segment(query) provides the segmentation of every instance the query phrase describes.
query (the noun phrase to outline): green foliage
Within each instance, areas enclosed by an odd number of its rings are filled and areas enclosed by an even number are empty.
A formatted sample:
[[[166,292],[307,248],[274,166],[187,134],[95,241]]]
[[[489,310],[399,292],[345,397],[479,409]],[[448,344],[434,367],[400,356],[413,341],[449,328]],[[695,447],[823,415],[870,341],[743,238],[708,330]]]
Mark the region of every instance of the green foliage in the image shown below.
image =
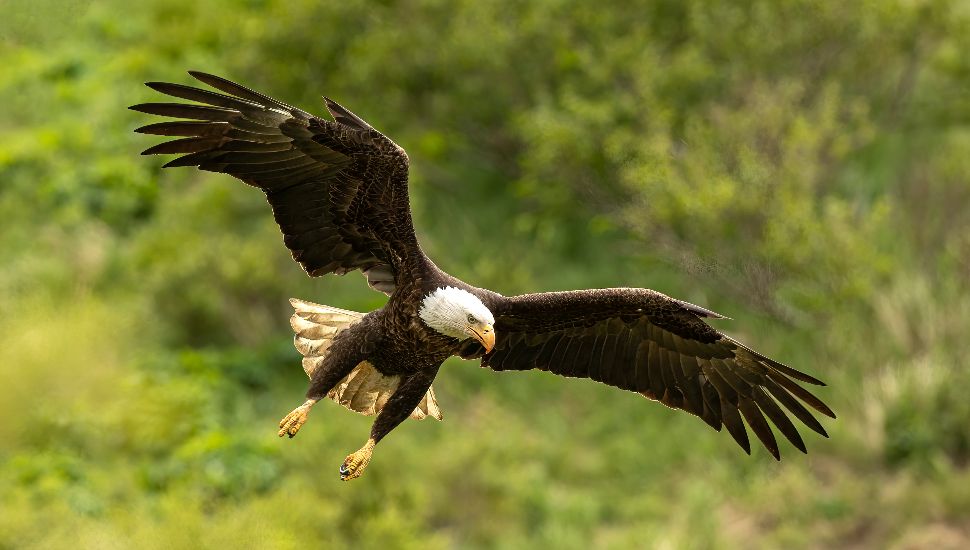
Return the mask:
[[[0,26],[0,251],[0,548],[67,547],[617,547],[962,547],[970,545],[970,401],[966,400],[970,277],[970,14],[965,3],[941,0],[833,3],[794,0],[605,2],[351,1],[146,2],[43,0],[7,8]],[[339,100],[409,149],[412,202],[421,243],[441,267],[471,283],[508,293],[581,287],[646,286],[710,307],[736,319],[717,326],[764,352],[830,382],[820,393],[840,416],[826,425],[832,440],[808,436],[808,458],[786,448],[778,465],[760,450],[749,458],[695,419],[593,383],[530,373],[497,375],[454,360],[443,368],[436,387],[447,421],[408,422],[382,445],[365,477],[349,485],[338,482],[335,468],[366,436],[370,420],[324,403],[293,442],[275,438],[275,421],[299,402],[305,382],[286,322],[289,295],[365,312],[381,306],[384,296],[367,290],[359,274],[310,281],[290,259],[261,195],[225,177],[186,170],[160,171],[163,160],[136,155],[152,141],[130,132],[148,119],[123,107],[157,98],[141,81],[187,81],[191,67],[225,75],[318,113],[321,93]]]

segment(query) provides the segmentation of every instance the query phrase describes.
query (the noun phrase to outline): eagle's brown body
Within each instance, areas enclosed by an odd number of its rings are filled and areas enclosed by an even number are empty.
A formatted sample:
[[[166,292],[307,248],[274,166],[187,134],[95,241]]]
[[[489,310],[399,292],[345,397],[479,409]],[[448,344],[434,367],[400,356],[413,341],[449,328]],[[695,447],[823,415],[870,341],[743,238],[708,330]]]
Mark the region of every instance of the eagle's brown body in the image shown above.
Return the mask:
[[[702,318],[721,318],[718,314],[647,289],[605,289],[544,293],[509,297],[471,286],[441,271],[421,250],[412,227],[407,188],[408,158],[404,150],[349,111],[327,99],[334,122],[320,118],[223,79],[194,71],[191,75],[229,95],[174,84],[148,83],[153,89],[200,104],[160,103],[136,105],[134,110],[190,120],[152,124],[138,132],[185,137],[149,148],[145,153],[186,153],[165,166],[193,166],[232,175],[264,192],[294,259],[312,276],[362,270],[372,287],[389,295],[386,306],[366,315],[295,301],[294,331],[311,381],[306,403],[282,421],[280,435],[296,435],[312,405],[327,395],[355,410],[377,415],[367,446],[347,458],[341,471],[346,480],[360,475],[369,460],[375,443],[410,415],[441,417],[430,386],[442,362],[452,355],[481,359],[481,365],[497,371],[543,369],[564,376],[588,378],[640,394],[697,416],[719,431],[722,424],[748,453],[750,448],[742,417],[776,459],[780,454],[768,420],[795,446],[804,452],[805,446],[784,409],[817,433],[827,434],[803,403],[832,418],[832,411],[795,381],[821,385],[819,380],[762,356],[710,327]],[[492,339],[472,339],[447,335],[420,315],[431,294],[444,289],[483,305],[494,318]],[[328,323],[343,315],[346,321]]]

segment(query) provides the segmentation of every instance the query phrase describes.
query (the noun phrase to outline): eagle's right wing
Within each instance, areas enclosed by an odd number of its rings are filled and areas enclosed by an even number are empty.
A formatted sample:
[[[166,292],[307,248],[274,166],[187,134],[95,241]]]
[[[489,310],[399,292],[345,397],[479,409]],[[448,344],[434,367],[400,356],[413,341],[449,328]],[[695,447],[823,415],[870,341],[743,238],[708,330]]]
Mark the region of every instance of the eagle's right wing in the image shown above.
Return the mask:
[[[178,84],[151,82],[146,85],[165,94],[198,103],[148,103],[130,107],[136,111],[188,120],[156,123],[136,129],[140,133],[185,137],[151,147],[142,154],[184,154],[164,166],[196,166],[203,170],[227,173],[265,192],[292,256],[312,276],[346,272],[357,269],[364,271],[371,286],[389,295],[421,252],[414,235],[408,197],[408,158],[403,149],[342,106],[326,98],[327,107],[335,121],[325,120],[227,80],[191,70],[191,76],[227,94],[223,94]]]
[[[781,456],[766,416],[799,451],[806,452],[804,443],[784,408],[813,430],[827,438],[826,430],[801,402],[834,419],[831,409],[796,382],[823,385],[822,381],[763,356],[707,325],[701,317],[723,317],[715,313],[648,289],[618,288],[530,294],[506,298],[492,293],[480,293],[495,316],[495,349],[482,357],[482,365],[497,371],[538,369],[569,377],[584,377],[637,393],[698,416],[718,431],[725,425],[738,444],[750,454],[750,447],[742,416],[776,460]],[[469,349],[464,357],[476,355]]]

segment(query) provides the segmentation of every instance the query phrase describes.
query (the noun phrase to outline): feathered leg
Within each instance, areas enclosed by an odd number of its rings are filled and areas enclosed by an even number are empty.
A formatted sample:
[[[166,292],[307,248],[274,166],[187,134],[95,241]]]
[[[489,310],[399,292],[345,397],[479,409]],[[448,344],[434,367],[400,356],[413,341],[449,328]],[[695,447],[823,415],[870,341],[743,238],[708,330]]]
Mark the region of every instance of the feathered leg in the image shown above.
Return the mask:
[[[371,460],[374,448],[381,439],[406,419],[420,402],[430,387],[438,371],[440,365],[416,373],[404,378],[396,391],[386,403],[372,426],[370,437],[364,446],[357,451],[347,456],[339,470],[341,479],[345,481],[359,477]]]
[[[307,419],[310,409],[359,364],[364,358],[364,354],[352,346],[353,338],[343,338],[341,333],[335,340],[322,365],[312,372],[310,386],[306,395],[306,401],[283,418],[279,424],[279,438],[287,435],[291,438],[295,436]]]

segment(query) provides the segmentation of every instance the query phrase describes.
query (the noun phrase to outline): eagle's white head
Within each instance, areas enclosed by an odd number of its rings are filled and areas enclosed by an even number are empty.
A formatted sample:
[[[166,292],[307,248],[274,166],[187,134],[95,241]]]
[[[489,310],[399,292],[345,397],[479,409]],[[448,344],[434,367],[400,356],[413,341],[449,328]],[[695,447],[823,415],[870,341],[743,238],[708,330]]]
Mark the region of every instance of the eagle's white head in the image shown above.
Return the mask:
[[[449,286],[436,289],[423,299],[419,312],[420,317],[426,325],[442,334],[462,340],[474,337],[487,351],[491,351],[495,343],[494,318],[492,314],[479,298],[467,291]]]

